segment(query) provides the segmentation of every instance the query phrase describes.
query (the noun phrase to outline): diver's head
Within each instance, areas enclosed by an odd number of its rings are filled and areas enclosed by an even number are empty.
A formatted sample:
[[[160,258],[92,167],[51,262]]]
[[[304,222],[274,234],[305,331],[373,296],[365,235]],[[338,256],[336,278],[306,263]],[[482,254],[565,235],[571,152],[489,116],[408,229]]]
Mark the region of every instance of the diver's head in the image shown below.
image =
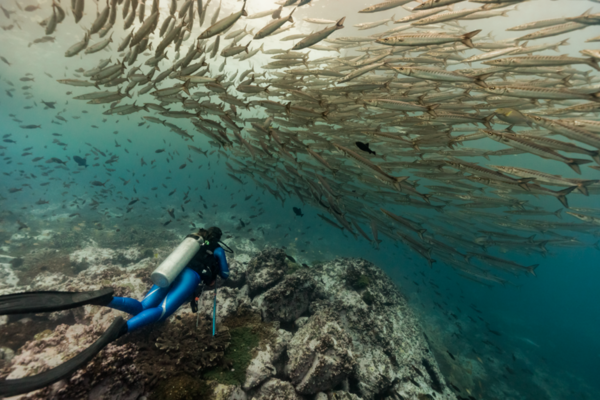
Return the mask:
[[[202,228],[200,228],[196,234],[197,235],[201,237],[206,240],[208,236],[208,231],[206,229]]]
[[[213,242],[217,242],[221,239],[222,235],[222,233],[221,229],[215,226],[211,227],[207,230],[207,236],[202,236],[207,240]]]

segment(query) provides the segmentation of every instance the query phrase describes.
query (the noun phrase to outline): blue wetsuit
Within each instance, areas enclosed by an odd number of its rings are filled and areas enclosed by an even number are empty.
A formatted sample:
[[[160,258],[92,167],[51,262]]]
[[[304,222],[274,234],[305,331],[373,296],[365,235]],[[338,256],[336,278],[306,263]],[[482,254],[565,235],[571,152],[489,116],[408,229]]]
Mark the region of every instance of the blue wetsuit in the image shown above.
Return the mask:
[[[127,321],[128,332],[158,321],[164,320],[174,313],[183,303],[190,299],[198,285],[202,280],[199,274],[193,269],[186,267],[169,287],[164,288],[154,285],[142,301],[126,297],[115,297],[107,306],[112,308],[132,314],[134,316]],[[229,269],[224,250],[220,246],[213,251],[213,256],[217,259],[219,266],[219,276],[223,279],[227,279],[229,275]]]

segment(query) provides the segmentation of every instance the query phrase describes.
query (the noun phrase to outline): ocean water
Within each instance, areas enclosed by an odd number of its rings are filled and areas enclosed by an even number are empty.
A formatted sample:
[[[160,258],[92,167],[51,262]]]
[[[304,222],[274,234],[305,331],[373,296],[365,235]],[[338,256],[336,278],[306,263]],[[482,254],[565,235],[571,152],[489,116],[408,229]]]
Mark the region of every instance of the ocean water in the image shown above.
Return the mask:
[[[362,239],[328,225],[317,214],[327,214],[317,201],[298,197],[288,185],[288,192],[231,160],[253,165],[253,157],[237,142],[225,149],[194,129],[189,119],[164,118],[152,110],[125,115],[102,115],[111,105],[92,105],[72,97],[98,90],[93,87],[74,87],[60,84],[57,79],[87,79],[76,71],[94,69],[102,59],[118,60],[117,47],[126,33],[119,8],[111,45],[99,53],[63,57],[66,50],[81,39],[96,17],[96,3],[88,1],[80,24],[75,24],[71,10],[52,35],[54,42],[32,43],[45,34],[38,23],[50,15],[51,1],[39,1],[40,9],[29,12],[18,8],[16,3],[2,2],[3,7],[15,13],[8,18],[0,14],[0,53],[11,65],[0,61],[0,113],[3,141],[0,153],[0,237],[3,254],[17,256],[35,246],[43,248],[51,239],[75,232],[79,239],[110,233],[117,240],[134,229],[149,229],[159,237],[162,230],[182,237],[197,227],[217,225],[223,229],[228,244],[233,247],[283,247],[300,262],[311,264],[337,257],[360,257],[379,265],[396,283],[414,308],[446,378],[479,399],[600,399],[600,271],[600,225],[585,231],[524,232],[506,227],[505,233],[551,241],[564,235],[581,241],[577,246],[565,247],[547,243],[547,251],[489,248],[487,253],[527,266],[538,264],[535,275],[521,274],[517,276],[496,270],[492,273],[510,282],[504,285],[476,282],[461,277],[434,253],[432,266],[408,246],[379,232],[379,248]],[[410,12],[400,8],[372,14],[357,13],[370,4],[363,1],[317,0],[294,11],[294,27],[282,34],[251,42],[250,50],[264,44],[264,49],[289,49],[296,41],[279,41],[282,36],[322,29],[325,25],[308,24],[303,18],[345,19],[344,27],[329,38],[374,35],[396,26],[392,24],[364,31],[356,30],[356,24],[406,16]],[[532,21],[579,15],[591,7],[593,13],[600,11],[597,1],[535,1],[520,3],[508,16],[459,22],[468,31],[482,29],[480,35],[498,42],[531,32],[509,32],[507,28]],[[460,199],[446,205],[443,214],[430,208],[417,208],[385,198],[380,199],[376,205],[421,223],[432,232],[433,225],[459,233],[465,225],[474,231],[491,229],[489,220],[461,213]],[[490,158],[470,157],[462,159],[484,165],[498,165],[528,168],[572,178],[599,180],[600,172],[585,165],[580,176],[561,163],[524,153]],[[528,42],[528,46],[569,40],[558,52],[547,50],[540,55],[582,56],[579,51],[598,47],[585,41],[599,33],[597,24],[578,31]],[[222,72],[231,76],[253,68],[258,73],[275,71],[262,69],[272,56],[260,52],[244,62],[229,57]],[[564,208],[553,196],[510,195],[549,212]],[[575,192],[567,196],[571,208],[600,208],[597,189],[588,196]],[[202,29],[195,21],[194,31],[181,47],[182,58],[198,34],[209,24],[219,2],[212,0]],[[146,121],[143,115],[163,118],[192,134],[193,141],[182,138],[167,127]],[[250,19],[241,18],[232,29],[259,30],[270,18]],[[358,56],[355,48],[336,52],[311,50],[308,58]],[[408,175],[410,181],[419,180],[417,189],[427,194],[426,185],[440,184],[414,175],[418,170],[394,171],[394,175]],[[273,1],[247,0],[248,14],[278,7]],[[508,148],[487,138],[471,142],[463,147],[499,150]],[[510,218],[587,224],[563,212],[562,218],[517,216]],[[269,115],[257,106],[248,110],[238,109],[240,119],[266,119]],[[242,2],[232,0],[221,1],[220,19],[240,9]],[[357,201],[379,189],[359,181],[356,175]],[[132,99],[124,98],[121,104],[153,102],[151,94],[137,95],[138,85]],[[223,57],[208,60],[211,76],[218,76]],[[169,58],[159,64],[161,73],[175,61],[175,51],[170,47]],[[344,140],[344,124],[329,124],[340,132],[325,139]],[[598,71],[592,70],[587,88],[598,88]],[[135,64],[146,74],[151,68],[142,64],[149,57],[141,55]],[[508,208],[494,207],[481,210],[503,216]],[[73,160],[74,155],[85,158],[89,167],[79,167]],[[315,128],[298,126],[297,131],[316,129],[329,123],[321,119]],[[462,1],[454,10],[482,5]],[[171,78],[158,86],[161,90],[178,82]],[[580,118],[598,121],[598,113],[587,113]],[[161,4],[161,23],[169,8],[164,0]],[[335,182],[336,177],[323,167],[319,172]],[[359,220],[362,229],[372,235],[367,220]],[[364,129],[373,130],[378,125],[364,119]],[[256,183],[266,184],[279,193],[277,197]],[[380,149],[376,139],[365,137],[364,141]],[[189,144],[209,152],[205,155],[192,151]],[[242,137],[248,137],[249,123],[243,125]],[[304,154],[298,158],[315,165],[314,160]],[[55,156],[66,164],[46,162]],[[304,215],[298,217],[291,208],[299,207]],[[226,161],[240,172],[232,173],[227,168]],[[41,125],[36,129],[22,129],[23,125]],[[478,54],[476,49],[467,51],[464,57]],[[588,66],[574,65],[581,71],[591,70]],[[391,132],[403,126],[383,126]],[[45,107],[43,102],[55,102],[54,108]],[[486,188],[486,195],[494,196],[493,188]],[[287,15],[293,8],[285,7],[281,15]],[[105,163],[113,156],[119,158],[112,164]],[[481,63],[473,63],[473,68],[486,68]],[[235,140],[232,130],[227,130],[228,138]],[[246,36],[240,43],[247,44],[252,36]],[[21,8],[34,3],[19,1]],[[222,103],[213,93],[211,102]],[[283,102],[276,94],[268,99]],[[169,215],[167,209],[174,209],[175,219]],[[190,91],[207,92],[201,86]],[[450,70],[468,67],[449,65]],[[147,1],[146,18],[152,2]],[[235,85],[227,91],[235,95]],[[95,34],[90,43],[100,40]],[[29,228],[20,229],[19,221]]]

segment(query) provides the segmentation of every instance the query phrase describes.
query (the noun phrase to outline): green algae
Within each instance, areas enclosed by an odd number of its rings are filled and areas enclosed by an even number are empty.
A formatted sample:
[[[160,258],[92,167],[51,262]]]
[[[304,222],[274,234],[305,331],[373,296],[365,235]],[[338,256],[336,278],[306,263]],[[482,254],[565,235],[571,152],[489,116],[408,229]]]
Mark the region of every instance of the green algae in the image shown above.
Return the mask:
[[[246,370],[253,357],[252,351],[258,346],[260,339],[259,334],[255,333],[250,327],[240,326],[230,330],[231,340],[229,347],[226,349],[221,366],[209,370],[203,375],[204,379],[213,380],[226,385],[239,385],[243,384],[245,380]]]
[[[149,400],[201,400],[210,398],[212,394],[212,391],[207,383],[199,379],[195,379],[189,375],[185,374],[181,374],[169,379],[160,382],[154,390]]]
[[[356,290],[361,290],[366,288],[369,286],[370,282],[369,278],[365,275],[359,275],[361,276],[357,279],[351,282],[351,286]]]

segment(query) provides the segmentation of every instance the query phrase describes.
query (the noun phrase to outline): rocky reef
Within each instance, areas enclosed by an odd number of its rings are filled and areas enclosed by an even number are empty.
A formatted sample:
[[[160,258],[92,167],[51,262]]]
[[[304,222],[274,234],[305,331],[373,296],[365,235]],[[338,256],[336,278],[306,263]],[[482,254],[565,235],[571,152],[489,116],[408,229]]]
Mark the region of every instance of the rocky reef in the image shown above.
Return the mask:
[[[199,399],[247,400],[304,399],[308,400],[457,399],[447,385],[406,301],[393,283],[379,268],[362,259],[339,259],[311,266],[298,264],[281,249],[268,249],[256,254],[237,254],[230,258],[231,278],[217,289],[217,335],[212,336],[213,289],[202,294],[199,315],[193,314],[187,303],[165,322],[130,333],[109,345],[86,366],[72,376],[49,387],[14,398],[27,399]],[[0,294],[37,290],[79,291],[113,287],[117,295],[141,299],[150,286],[149,274],[172,247],[166,246],[153,252],[130,248],[126,251],[103,248],[93,244],[60,257],[61,268],[35,268],[39,254],[23,255],[13,272],[9,263],[3,264],[3,274],[12,279],[4,281]],[[47,314],[0,317],[0,379],[15,379],[39,373],[59,365],[95,341],[118,315],[127,317],[124,313],[104,307],[88,305],[77,309]],[[37,275],[23,279],[17,270],[31,264]]]

